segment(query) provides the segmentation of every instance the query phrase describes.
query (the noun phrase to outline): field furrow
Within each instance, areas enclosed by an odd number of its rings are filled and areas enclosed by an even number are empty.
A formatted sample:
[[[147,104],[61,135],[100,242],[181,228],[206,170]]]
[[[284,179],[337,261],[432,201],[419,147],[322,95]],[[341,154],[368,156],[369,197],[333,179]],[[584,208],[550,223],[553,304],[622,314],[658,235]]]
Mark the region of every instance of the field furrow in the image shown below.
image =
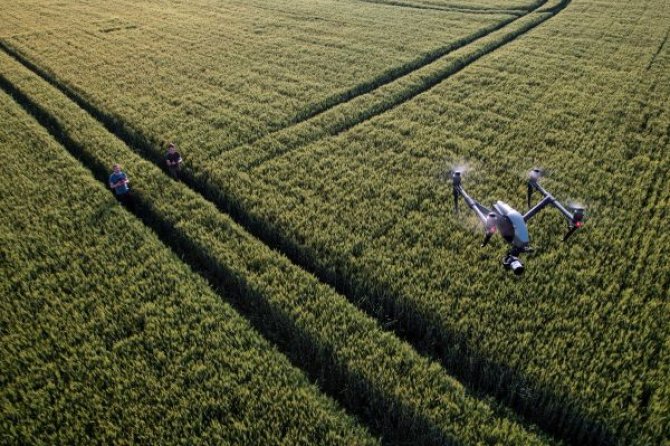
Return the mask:
[[[0,281],[0,441],[4,444],[129,444],[133,443],[176,444],[188,437],[190,443],[375,445],[378,441],[312,384],[210,288],[121,206],[49,134],[6,94],[0,90],[0,150],[3,160],[3,177],[11,186],[0,196],[0,264],[3,272]]]
[[[412,87],[408,88],[401,82],[390,84],[395,91],[396,102],[388,100],[389,92],[382,88],[377,91],[377,103],[361,107],[361,102],[351,101],[343,104],[363,118],[359,121],[353,120],[336,130],[335,135],[344,132],[350,128],[407,101],[421,92],[427,90],[471,63],[534,28],[567,6],[570,0],[556,0],[542,5],[551,12],[531,14],[515,22],[510,29],[504,28],[479,41],[474,48],[466,47],[463,52],[456,51],[448,58],[443,58],[440,65],[433,64],[428,75],[419,71],[412,73],[418,81],[409,75],[401,79]],[[338,278],[337,270],[316,268],[317,263],[305,259],[311,258],[293,241],[284,237],[266,221],[256,219],[253,215],[223,193],[220,183],[220,173],[208,171],[207,165],[194,165],[192,172],[186,172],[185,179],[188,184],[209,199],[213,199],[221,209],[232,212],[248,228],[267,243],[280,249],[299,265],[306,267],[318,275],[325,282],[348,294],[352,302],[356,302],[373,316],[385,321],[389,319],[390,310],[371,301],[363,302],[355,298],[349,283]],[[3,42],[0,43],[6,51],[58,88],[103,123],[107,129],[123,139],[128,144],[139,148],[143,154],[156,163],[160,163],[162,155],[160,149],[140,132],[118,119],[109,115],[93,105],[80,94]],[[509,378],[510,370],[492,367],[484,358],[471,352],[469,373],[480,366],[494,370],[489,375],[499,375],[503,382],[523,381],[523,378]],[[249,168],[283,155],[289,151],[298,149],[304,145],[284,144],[279,151],[253,161]],[[396,329],[401,328],[399,332],[417,345],[422,345],[422,334],[406,331],[406,327],[393,325]],[[475,378],[469,382],[501,398],[509,398],[509,393],[499,393],[500,389],[482,388]],[[526,411],[535,421],[548,426],[553,420],[547,417],[537,417],[533,413]],[[305,141],[305,145],[326,136],[317,131]],[[318,116],[331,127],[332,117],[326,112]],[[452,370],[459,373],[462,379],[467,377],[451,363],[445,363]],[[443,355],[429,349],[424,351],[441,359]],[[602,431],[597,430],[594,435],[603,436]],[[554,396],[541,397],[545,400],[552,400]],[[315,127],[307,120],[309,130]],[[445,341],[458,345],[455,339]],[[359,100],[368,100],[367,95],[363,95]],[[562,435],[561,429],[556,429],[555,433]],[[215,187],[211,187],[209,182],[213,182]],[[248,151],[245,157],[254,152]],[[418,88],[412,83],[419,83]]]
[[[525,11],[534,9],[542,0],[487,0],[475,0],[466,2],[462,2],[449,0],[355,0],[358,1],[367,1],[381,3],[406,4],[440,8],[454,8],[467,11],[480,11],[484,12],[491,11],[502,10]]]
[[[493,401],[475,397],[435,363],[420,356],[407,344],[380,328],[379,324],[359,311],[343,297],[251,236],[215,207],[183,184],[172,181],[160,169],[131,151],[125,144],[106,131],[102,125],[53,87],[6,55],[2,55],[0,74],[3,88],[9,91],[103,181],[113,161],[122,161],[134,184],[139,217],[157,233],[163,241],[215,285],[226,290],[226,294],[240,311],[265,335],[334,397],[360,417],[388,443],[415,441],[424,444],[496,442],[507,444],[545,444],[555,442],[529,426],[525,427]]]
[[[527,11],[523,9],[489,8],[485,7],[477,8],[455,5],[437,5],[428,3],[412,2],[389,0],[357,0],[363,2],[377,4],[384,6],[429,10],[440,11],[455,11],[479,14],[499,14],[501,13],[513,15],[522,15]]]
[[[418,66],[401,77],[367,90],[353,96],[345,103],[338,102],[339,107],[329,107],[322,112],[332,109],[331,113],[324,113],[300,126],[293,126],[277,132],[273,132],[257,141],[236,148],[215,159],[208,160],[205,168],[218,165],[225,170],[232,166],[236,170],[250,170],[272,159],[291,151],[297,150],[322,138],[336,135],[392,109],[437,85],[489,53],[512,41],[542,23],[568,4],[570,0],[554,0],[540,3],[554,8],[551,13],[534,14],[530,13],[522,18],[511,20],[497,27],[494,33],[487,32],[458,50],[445,52],[425,66]]]
[[[516,17],[511,17],[480,30],[471,35],[435,49],[401,66],[391,68],[377,77],[359,84],[341,93],[327,98],[323,101],[308,106],[293,117],[288,124],[278,129],[273,129],[268,133],[251,140],[246,141],[244,145],[252,145],[262,138],[273,138],[278,132],[289,131],[294,126],[309,120],[337,106],[378,89],[412,73],[459,49],[471,44],[487,36],[496,31],[504,28],[516,20]],[[542,5],[549,0],[542,0]]]
[[[203,0],[171,7],[155,1],[116,4],[116,15],[103,7],[96,17],[87,3],[43,1],[33,7],[45,9],[44,16],[9,27],[17,34],[8,33],[1,38],[5,43],[21,48],[43,67],[52,69],[59,78],[77,91],[101,91],[106,96],[98,104],[120,119],[142,120],[156,133],[182,144],[195,144],[204,153],[219,153],[298,121],[350,96],[408,71],[514,17],[504,14],[484,16],[452,12],[381,10],[375,5],[348,2],[276,0],[270,5],[260,1],[247,2]],[[42,33],[40,29],[58,21],[71,24],[66,30]],[[106,34],[100,30],[134,25],[138,28]],[[407,38],[400,24],[414,27],[412,38]],[[170,88],[154,88],[156,77]],[[71,17],[77,17],[81,9],[84,21],[73,23]],[[130,100],[118,102],[119,89]],[[110,67],[112,72],[94,69],[100,65]],[[35,35],[21,33],[32,25]],[[23,5],[19,2],[4,14]]]
[[[137,213],[175,251],[229,296],[239,311],[347,409],[361,418],[384,442],[513,443],[553,442],[549,435],[571,444],[632,445],[665,444],[670,436],[670,347],[670,238],[665,230],[670,196],[670,48],[668,42],[670,3],[664,0],[407,0],[140,0],[16,0],[0,9],[0,70],[3,88],[9,91],[102,179],[111,161],[124,160],[135,182],[141,207]],[[541,183],[563,202],[587,205],[586,225],[564,244],[565,222],[553,211],[541,212],[529,223],[533,252],[522,255],[527,268],[521,279],[505,273],[499,262],[506,246],[499,236],[481,250],[481,229],[468,212],[454,213],[448,171],[455,165],[466,165],[465,188],[486,206],[500,199],[524,211],[527,170],[536,165],[548,170]],[[165,142],[175,141],[185,160],[181,184],[168,180],[163,171]]]

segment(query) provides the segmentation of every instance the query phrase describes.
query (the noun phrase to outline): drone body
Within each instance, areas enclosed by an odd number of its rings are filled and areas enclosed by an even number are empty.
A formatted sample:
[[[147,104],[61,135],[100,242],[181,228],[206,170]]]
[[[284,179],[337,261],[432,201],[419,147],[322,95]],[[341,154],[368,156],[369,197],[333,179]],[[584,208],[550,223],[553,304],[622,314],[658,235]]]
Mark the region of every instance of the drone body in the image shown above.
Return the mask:
[[[568,231],[563,239],[565,241],[579,228],[583,225],[584,209],[580,207],[572,207],[568,210],[538,183],[541,173],[540,169],[534,169],[529,173],[528,186],[528,205],[529,209],[524,215],[502,201],[497,201],[490,210],[470,197],[461,185],[461,172],[457,170],[452,172],[452,179],[455,211],[458,212],[458,199],[461,195],[466,203],[475,213],[485,228],[485,237],[481,247],[486,246],[491,238],[497,231],[511,247],[503,259],[503,267],[511,270],[517,275],[521,275],[524,271],[524,266],[517,256],[530,250],[530,239],[526,222],[544,208],[550,205],[558,209],[568,222]],[[531,196],[535,189],[543,195],[543,199],[531,209]]]

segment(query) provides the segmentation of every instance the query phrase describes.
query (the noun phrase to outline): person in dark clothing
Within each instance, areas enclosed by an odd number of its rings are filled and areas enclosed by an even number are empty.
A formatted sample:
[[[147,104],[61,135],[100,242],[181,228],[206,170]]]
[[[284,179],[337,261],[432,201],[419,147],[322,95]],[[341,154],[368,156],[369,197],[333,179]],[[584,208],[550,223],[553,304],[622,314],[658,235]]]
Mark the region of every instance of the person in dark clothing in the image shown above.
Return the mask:
[[[131,191],[129,185],[129,180],[119,164],[114,164],[112,173],[109,178],[109,185],[119,202],[131,210],[134,210],[134,205]]]
[[[168,169],[171,175],[174,179],[179,180],[179,176],[182,160],[180,154],[176,150],[174,143],[170,143],[165,158]]]

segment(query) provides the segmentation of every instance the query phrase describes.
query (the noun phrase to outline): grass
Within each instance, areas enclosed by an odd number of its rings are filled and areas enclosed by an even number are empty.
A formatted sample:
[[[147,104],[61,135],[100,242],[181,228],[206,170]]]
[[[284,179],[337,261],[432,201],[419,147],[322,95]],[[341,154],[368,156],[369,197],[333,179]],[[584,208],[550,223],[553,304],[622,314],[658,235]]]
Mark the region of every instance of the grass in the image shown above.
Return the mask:
[[[378,82],[420,62],[430,54],[510,18],[507,14],[478,15],[444,11],[438,14],[417,10],[406,11],[358,2],[302,1],[250,2],[229,1],[224,3],[208,0],[177,6],[158,1],[110,5],[99,8],[89,2],[42,2],[32,5],[32,10],[45,12],[36,17],[24,12],[27,5],[20,1],[5,6],[2,18],[9,23],[1,39],[12,45],[19,46],[43,66],[54,70],[64,81],[78,90],[100,92],[99,103],[119,117],[151,127],[152,133],[175,141],[183,147],[197,147],[205,156],[252,140],[317,112],[325,105],[351,95],[363,81]],[[413,27],[412,38],[407,38],[404,26]],[[99,71],[101,64],[110,69]]]
[[[116,159],[134,167],[126,169],[135,185],[139,208],[138,216],[161,235],[162,240],[215,284],[226,289],[231,300],[262,333],[279,345],[283,351],[348,408],[363,419],[388,442],[418,441],[423,444],[467,443],[490,441],[508,444],[546,444],[554,442],[530,426],[525,426],[494,402],[473,396],[434,362],[421,357],[407,344],[381,329],[375,321],[358,310],[340,295],[251,236],[208,202],[182,184],[171,181],[160,169],[144,160],[103,128],[101,124],[44,81],[3,54],[4,67],[0,72],[3,88],[10,91],[104,181],[107,167]]]
[[[130,10],[126,19],[112,2],[106,5],[100,22],[57,26],[46,19],[36,19],[41,30],[28,30],[18,9],[7,9],[10,26],[1,41],[39,67],[43,74],[148,158],[158,160],[163,139],[176,139],[187,156],[187,183],[234,213],[247,227],[343,293],[353,302],[475,389],[488,394],[542,423],[543,428],[575,443],[658,444],[668,438],[668,301],[670,267],[666,253],[670,240],[661,229],[667,216],[670,113],[668,109],[668,5],[660,0],[638,2],[577,0],[571,2],[525,3],[477,2],[473,7],[520,9],[509,16],[349,2],[246,4],[197,2],[185,8]],[[474,249],[480,237],[451,212],[449,185],[439,181],[449,164],[465,160],[476,170],[466,179],[468,190],[486,204],[500,198],[523,209],[523,172],[537,163],[555,172],[543,184],[560,198],[583,200],[589,205],[587,227],[566,246],[559,242],[563,229],[557,216],[545,212],[532,222],[531,235],[538,251],[528,258],[528,273],[520,283],[499,270],[500,243],[487,250]],[[202,32],[213,27],[231,40],[231,52],[248,56],[254,72]],[[216,28],[203,13],[207,8],[232,28]],[[267,28],[264,41],[253,38],[254,17]],[[449,2],[412,1],[452,9],[464,6]],[[79,17],[99,14],[91,1]],[[207,55],[231,62],[223,71]],[[66,2],[66,9],[50,8],[55,17],[62,11],[79,12]],[[452,45],[467,36],[477,36],[459,48]],[[407,40],[407,29],[423,34]],[[129,69],[146,62],[147,71]]]
[[[190,444],[224,443],[237,444],[378,444],[368,432],[326,397],[257,332],[148,230],[122,207],[47,132],[4,93],[0,91],[0,143],[3,148],[3,177],[11,185],[0,198],[3,211],[0,221],[0,257],[4,276],[0,282],[0,440],[3,444],[108,443],[177,443],[188,437]]]

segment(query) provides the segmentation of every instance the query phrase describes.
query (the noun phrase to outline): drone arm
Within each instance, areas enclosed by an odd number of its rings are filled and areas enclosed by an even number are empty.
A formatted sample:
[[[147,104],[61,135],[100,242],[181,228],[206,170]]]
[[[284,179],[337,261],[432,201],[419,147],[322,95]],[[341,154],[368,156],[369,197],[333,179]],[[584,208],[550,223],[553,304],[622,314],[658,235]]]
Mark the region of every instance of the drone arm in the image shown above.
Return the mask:
[[[569,228],[563,239],[565,241],[578,229],[582,226],[583,210],[579,209],[572,213],[567,209],[547,191],[534,180],[530,180],[528,183],[528,195],[529,201],[533,189],[538,190],[544,197],[539,203],[528,211],[523,217],[525,222],[527,221],[547,206],[551,205],[559,211],[568,222]]]
[[[468,195],[466,191],[462,188],[463,187],[459,185],[454,187],[454,195],[457,200],[457,194],[462,195],[466,203],[476,214],[482,223],[486,226],[487,222],[487,218],[486,214],[481,210],[482,206]]]
[[[574,215],[565,208],[559,201],[555,200],[554,200],[552,204],[557,209],[558,209],[571,226],[573,225],[576,220]]]
[[[545,196],[541,201],[527,212],[523,217],[524,221],[527,221],[547,206],[553,204],[554,200],[552,196]]]
[[[535,181],[528,181],[529,195],[530,198],[530,192],[534,189],[540,192],[544,198],[535,206],[528,211],[524,216],[524,221],[527,221],[544,208],[549,205],[554,206],[564,217],[571,225],[577,220],[574,215],[569,211],[557,200],[554,197]]]
[[[458,194],[462,195],[468,205],[475,213],[480,220],[484,227],[485,233],[485,237],[480,247],[485,247],[489,242],[496,230],[495,214],[491,213],[491,211],[483,206],[467,194],[460,184],[454,184],[454,197],[457,202]]]
[[[493,235],[496,231],[496,214],[491,212],[491,211],[470,197],[461,185],[461,171],[454,171],[452,175],[452,180],[454,203],[455,212],[458,212],[458,196],[462,195],[466,203],[475,213],[484,227],[485,232],[485,236],[481,246],[483,247],[487,245]]]

